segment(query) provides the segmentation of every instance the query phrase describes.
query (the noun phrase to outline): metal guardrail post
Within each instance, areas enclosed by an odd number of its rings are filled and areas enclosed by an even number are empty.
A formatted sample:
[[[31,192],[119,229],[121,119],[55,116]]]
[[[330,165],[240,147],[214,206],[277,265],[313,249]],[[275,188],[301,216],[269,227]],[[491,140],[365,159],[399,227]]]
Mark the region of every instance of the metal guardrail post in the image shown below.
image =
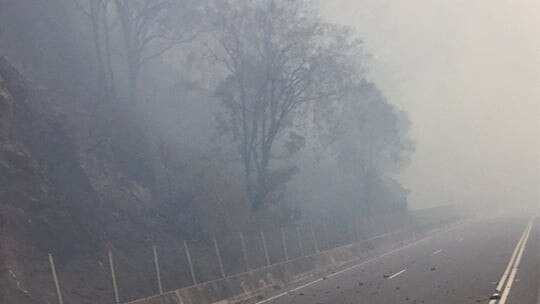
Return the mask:
[[[285,236],[285,233],[284,228],[281,228],[281,234],[283,247],[284,251],[285,259],[287,262],[289,259],[287,247]]]
[[[159,294],[163,294],[163,290],[161,281],[160,272],[159,262],[157,253],[157,249],[155,245],[153,245],[152,248],[153,250],[154,262],[156,274],[157,279],[158,287]]]
[[[319,250],[315,234],[313,229],[313,225],[311,223],[310,225],[310,230],[314,247],[315,252],[319,252]]]
[[[325,222],[323,222],[323,231],[325,238],[325,242],[326,248],[324,249],[330,249],[330,245],[328,231],[327,223]]]
[[[57,293],[59,304],[63,304],[63,301],[59,283],[55,267],[54,260],[52,254],[48,254],[51,269]]]
[[[222,277],[224,278],[226,277],[222,261],[218,245],[216,238],[214,236],[213,241],[214,245],[218,261]]]
[[[116,276],[114,264],[113,259],[112,251],[110,250],[109,249],[108,256],[110,269],[113,287],[113,289],[115,297],[115,302],[116,304],[120,304],[119,294],[117,286]]]
[[[296,228],[297,238],[299,243],[300,253],[301,256],[304,256],[304,249],[302,240],[300,230],[298,226]]]
[[[244,236],[242,232],[239,233],[240,236],[241,246],[245,263],[246,269],[246,271],[249,271],[250,269],[248,258],[247,251],[245,243]]]
[[[192,279],[194,285],[197,285],[197,281],[196,278],[192,261],[187,241],[184,240],[184,247],[186,255],[186,256],[190,270]]]
[[[261,238],[263,246],[263,248],[267,265],[268,266],[272,265],[271,264],[267,248],[265,236],[263,231],[261,231],[260,234],[261,234]]]
[[[356,217],[354,220],[354,229],[356,242],[359,242],[360,241],[360,237],[359,226],[358,220]]]

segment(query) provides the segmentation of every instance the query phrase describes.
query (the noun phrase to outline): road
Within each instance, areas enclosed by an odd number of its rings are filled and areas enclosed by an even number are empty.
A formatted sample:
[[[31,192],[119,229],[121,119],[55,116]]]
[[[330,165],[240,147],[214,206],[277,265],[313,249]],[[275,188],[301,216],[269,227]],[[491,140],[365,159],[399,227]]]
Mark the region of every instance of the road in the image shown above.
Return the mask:
[[[319,279],[276,296],[259,301],[258,304],[356,304],[360,303],[377,304],[403,303],[452,304],[480,303],[501,304],[540,304],[540,219],[533,221],[525,216],[504,218],[475,220],[419,241],[408,246]],[[489,301],[499,285],[502,292],[502,299]]]

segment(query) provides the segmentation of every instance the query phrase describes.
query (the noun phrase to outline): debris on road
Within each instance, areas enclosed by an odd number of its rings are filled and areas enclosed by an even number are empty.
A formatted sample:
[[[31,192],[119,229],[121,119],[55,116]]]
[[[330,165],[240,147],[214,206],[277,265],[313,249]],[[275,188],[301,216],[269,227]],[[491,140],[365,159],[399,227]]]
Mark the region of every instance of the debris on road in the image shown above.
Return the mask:
[[[497,300],[501,299],[501,296],[499,292],[495,292],[490,298],[490,300]]]

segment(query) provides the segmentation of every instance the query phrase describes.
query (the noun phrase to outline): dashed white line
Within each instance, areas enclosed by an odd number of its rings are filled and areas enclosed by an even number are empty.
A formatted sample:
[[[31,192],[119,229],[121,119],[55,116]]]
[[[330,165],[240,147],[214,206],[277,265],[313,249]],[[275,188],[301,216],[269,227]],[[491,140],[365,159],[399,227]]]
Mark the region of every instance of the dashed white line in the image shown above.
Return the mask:
[[[337,272],[330,274],[325,278],[329,279],[343,273],[357,268],[373,262],[390,255],[423,242],[427,241],[434,238],[436,234],[418,240],[401,247],[397,248],[381,255],[370,259],[355,265],[349,267]],[[271,301],[289,294],[289,292],[297,291],[320,282],[324,280],[324,278],[320,278],[313,281],[297,287],[287,292],[284,292],[271,297],[260,301],[254,304],[262,304]],[[454,230],[460,227],[460,225],[456,225],[452,227],[442,232],[442,233],[446,233]]]
[[[360,263],[346,268],[331,274],[325,277],[328,279],[357,268],[368,264],[405,249],[427,241],[432,239],[439,234],[434,234],[429,236],[422,239],[417,240],[402,247],[400,247]],[[282,297],[287,295],[291,292],[297,291],[299,290],[323,281],[325,278],[320,278],[315,280],[290,290],[290,291],[280,293],[267,299],[262,300],[254,304],[263,304]],[[441,234],[449,232],[462,226],[457,224],[446,230],[441,232]]]
[[[388,279],[392,279],[402,274],[408,270],[406,269],[404,269],[390,276]]]
[[[461,238],[457,239],[457,242],[461,242],[465,239],[464,238]]]
[[[440,249],[436,251],[431,255],[434,256],[442,252],[444,250]]]

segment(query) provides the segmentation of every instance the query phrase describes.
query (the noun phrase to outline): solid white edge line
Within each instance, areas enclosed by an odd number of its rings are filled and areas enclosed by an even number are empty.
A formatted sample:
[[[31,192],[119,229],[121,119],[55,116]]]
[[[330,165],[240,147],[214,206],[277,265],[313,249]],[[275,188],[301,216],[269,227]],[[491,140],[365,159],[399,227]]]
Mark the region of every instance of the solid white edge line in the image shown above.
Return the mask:
[[[456,229],[463,226],[459,224],[448,229],[436,234],[431,235],[425,238],[415,241],[404,246],[400,247],[388,252],[355,265],[349,267],[337,272],[331,274],[325,277],[329,279],[345,272],[352,270],[370,263],[392,254],[426,241],[431,239],[440,234],[446,233]],[[310,286],[320,282],[324,280],[322,277],[318,279],[300,286],[290,290],[260,301],[253,304],[263,304],[281,297],[285,296],[291,292],[299,290]]]
[[[533,219],[531,218],[527,224],[514,250],[510,260],[503,274],[500,279],[496,288],[497,293],[501,294],[501,293],[506,282],[513,265],[520,249],[523,243],[525,236],[526,235],[529,228],[530,224]],[[489,301],[489,304],[495,304],[500,299],[493,299]]]
[[[275,299],[279,298],[288,294],[288,292],[284,292],[279,294],[264,300],[256,303],[254,304],[265,303],[271,301]]]
[[[502,304],[506,303],[516,276],[517,272],[520,263],[525,249],[531,232],[534,220],[534,217],[529,224],[527,233],[518,255],[511,272],[509,279],[508,278],[507,284],[502,294],[501,293],[501,298],[498,304]]]
[[[538,249],[537,251],[538,255],[537,257],[540,262],[540,229],[537,229],[536,231],[537,239],[537,243]],[[539,279],[538,285],[538,289],[537,304],[540,304],[540,281]],[[539,266],[538,273],[540,277],[540,268]],[[538,219],[540,219],[540,216],[537,216]]]
[[[497,291],[502,291],[502,289],[510,272],[518,253],[527,231],[529,226],[528,222],[514,250],[510,260],[503,274],[500,279],[496,288]]]
[[[301,289],[305,288],[319,282],[323,280],[324,279],[320,278],[316,280],[303,285],[290,290],[290,292],[294,292]]]
[[[387,279],[392,279],[402,274],[408,270],[406,269],[404,269],[394,274]]]

